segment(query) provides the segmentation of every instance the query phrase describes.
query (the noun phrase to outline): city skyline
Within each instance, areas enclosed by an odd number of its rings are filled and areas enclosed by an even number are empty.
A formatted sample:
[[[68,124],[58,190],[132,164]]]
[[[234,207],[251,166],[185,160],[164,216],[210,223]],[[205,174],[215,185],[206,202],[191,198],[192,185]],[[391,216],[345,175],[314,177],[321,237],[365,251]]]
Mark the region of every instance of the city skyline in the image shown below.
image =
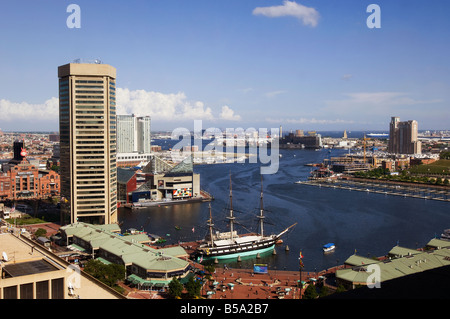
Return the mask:
[[[448,76],[449,30],[450,24],[446,16],[450,5],[442,0],[429,3],[414,1],[346,1],[340,4],[330,0],[266,1],[134,1],[103,4],[84,1],[75,2],[81,9],[81,28],[69,28],[66,21],[71,13],[66,11],[71,2],[52,1],[48,2],[16,1],[3,4],[0,13],[3,41],[0,82],[0,128],[5,131],[58,131],[58,84],[55,78],[57,67],[77,59],[98,60],[116,67],[118,73],[117,90],[117,114],[137,114],[152,117],[152,130],[171,130],[178,127],[192,128],[194,120],[202,120],[205,127],[282,127],[287,131],[291,129],[318,130],[389,130],[389,121],[392,116],[419,122],[419,130],[447,130],[449,121],[448,107],[450,82]],[[367,8],[373,2],[380,6],[381,28],[369,29]]]

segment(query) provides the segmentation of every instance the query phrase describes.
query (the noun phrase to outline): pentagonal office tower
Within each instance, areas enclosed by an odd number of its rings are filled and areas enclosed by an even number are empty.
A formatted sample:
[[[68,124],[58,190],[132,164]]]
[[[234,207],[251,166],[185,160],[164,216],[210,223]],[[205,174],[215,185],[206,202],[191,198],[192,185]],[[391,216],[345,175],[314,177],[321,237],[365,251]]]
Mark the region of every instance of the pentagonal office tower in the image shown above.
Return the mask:
[[[106,224],[117,223],[117,201],[116,152],[116,97],[115,92],[116,70],[113,66],[97,63],[71,63],[58,67],[59,87],[60,145],[61,204],[61,214],[62,224],[73,223],[78,221],[94,224]]]

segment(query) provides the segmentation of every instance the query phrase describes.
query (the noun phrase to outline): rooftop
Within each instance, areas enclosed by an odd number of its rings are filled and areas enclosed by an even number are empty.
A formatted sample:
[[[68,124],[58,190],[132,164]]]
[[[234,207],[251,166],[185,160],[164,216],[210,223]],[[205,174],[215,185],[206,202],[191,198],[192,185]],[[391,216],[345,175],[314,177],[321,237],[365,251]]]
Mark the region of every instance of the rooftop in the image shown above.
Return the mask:
[[[184,249],[178,246],[169,248],[157,249],[151,247],[143,244],[144,240],[149,240],[148,236],[144,234],[131,235],[123,236],[119,234],[113,233],[99,226],[83,223],[78,223],[69,225],[60,228],[68,235],[77,237],[85,241],[90,243],[93,248],[101,249],[121,258],[125,265],[130,264],[134,264],[148,270],[159,271],[163,272],[168,271],[172,271],[186,268],[189,263],[185,260],[180,258],[186,258],[188,255]]]

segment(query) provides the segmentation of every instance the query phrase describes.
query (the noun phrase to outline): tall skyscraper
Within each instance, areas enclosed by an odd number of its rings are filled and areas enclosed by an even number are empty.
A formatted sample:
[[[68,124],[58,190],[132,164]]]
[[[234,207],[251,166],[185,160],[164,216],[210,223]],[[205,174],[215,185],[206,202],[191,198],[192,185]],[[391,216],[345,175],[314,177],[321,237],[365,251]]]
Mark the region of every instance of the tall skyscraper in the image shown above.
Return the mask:
[[[418,139],[418,122],[414,120],[407,121],[401,122],[399,117],[391,117],[388,150],[389,153],[402,154],[421,154],[421,143]]]
[[[115,91],[116,69],[110,65],[94,63],[71,63],[58,67],[59,87],[60,143],[61,204],[62,223],[85,222],[95,224],[106,224],[117,223],[117,178],[116,155],[116,96]]]
[[[138,116],[134,115],[117,115],[117,149],[118,153],[134,153],[149,154],[151,151],[151,120],[149,116]]]

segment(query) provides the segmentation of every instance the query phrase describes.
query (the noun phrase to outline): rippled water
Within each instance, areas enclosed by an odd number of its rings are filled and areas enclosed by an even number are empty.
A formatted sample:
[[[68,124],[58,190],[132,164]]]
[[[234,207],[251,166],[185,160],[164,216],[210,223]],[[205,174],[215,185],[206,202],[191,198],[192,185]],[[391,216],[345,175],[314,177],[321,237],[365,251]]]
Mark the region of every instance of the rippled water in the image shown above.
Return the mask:
[[[254,258],[244,260],[240,263],[229,261],[230,266],[241,267],[250,267],[254,263],[268,263],[271,269],[298,270],[298,253],[302,251],[305,270],[314,272],[341,264],[353,253],[364,256],[385,256],[394,245],[412,248],[422,247],[431,239],[450,226],[450,203],[337,189],[321,188],[294,183],[299,180],[306,180],[312,168],[303,164],[321,162],[326,156],[336,156],[342,154],[343,150],[322,151],[298,150],[280,150],[282,156],[277,174],[263,176],[264,202],[268,224],[264,227],[266,232],[278,232],[295,223],[298,223],[284,238],[284,244],[277,246],[276,255],[269,254],[258,260]],[[225,232],[227,226],[224,220],[228,213],[226,209],[229,201],[229,181],[231,173],[233,189],[233,206],[237,220],[247,227],[238,229],[241,233],[257,229],[257,215],[260,201],[260,164],[236,163],[195,166],[195,172],[201,173],[201,188],[211,193],[216,199],[211,203],[215,224]],[[201,239],[207,232],[206,221],[209,217],[208,203],[196,203],[132,210],[120,209],[119,216],[123,229],[132,228],[141,229],[166,238],[168,243]],[[323,254],[321,247],[328,242],[335,242],[336,249],[333,253]],[[174,226],[180,226],[181,230],[176,230]]]

